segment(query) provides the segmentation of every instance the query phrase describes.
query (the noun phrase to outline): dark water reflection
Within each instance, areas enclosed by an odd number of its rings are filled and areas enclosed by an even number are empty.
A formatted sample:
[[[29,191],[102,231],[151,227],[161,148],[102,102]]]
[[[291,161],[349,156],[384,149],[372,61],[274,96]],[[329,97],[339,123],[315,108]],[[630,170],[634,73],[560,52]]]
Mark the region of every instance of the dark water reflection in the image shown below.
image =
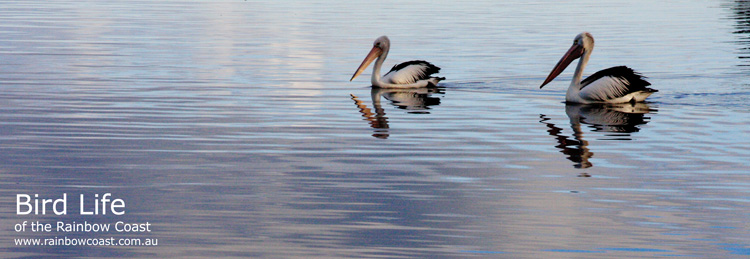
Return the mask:
[[[549,128],[548,133],[556,138],[558,145],[554,146],[559,149],[561,153],[565,154],[568,159],[574,163],[574,168],[588,168],[594,165],[588,160],[595,155],[589,148],[589,141],[584,139],[585,132],[582,128],[582,125],[586,125],[590,128],[592,132],[605,132],[603,140],[626,141],[631,140],[631,134],[640,130],[640,126],[649,122],[650,118],[645,116],[645,114],[657,112],[646,103],[606,104],[577,104],[567,103],[565,106],[565,112],[570,121],[570,126],[573,132],[568,136],[563,134],[564,130],[553,123],[549,122],[549,118],[543,114],[540,115],[540,122],[544,124]],[[591,176],[583,173],[579,176]]]
[[[366,107],[368,106],[356,96],[351,93],[351,97],[359,111],[374,130],[373,137],[385,139],[390,136],[389,131],[388,118],[381,102],[381,98],[385,98],[394,106],[400,109],[406,110],[413,114],[429,114],[430,106],[436,106],[440,104],[440,98],[432,95],[435,94],[445,94],[445,88],[441,87],[422,88],[412,89],[389,89],[372,87],[371,91],[372,109]]]
[[[733,2],[729,6],[733,13],[731,17],[735,22],[735,31],[732,32],[737,35],[738,39],[736,41],[740,46],[738,58],[746,61],[739,65],[746,68],[750,66],[750,64],[747,64],[747,59],[750,59],[750,1],[738,0]]]

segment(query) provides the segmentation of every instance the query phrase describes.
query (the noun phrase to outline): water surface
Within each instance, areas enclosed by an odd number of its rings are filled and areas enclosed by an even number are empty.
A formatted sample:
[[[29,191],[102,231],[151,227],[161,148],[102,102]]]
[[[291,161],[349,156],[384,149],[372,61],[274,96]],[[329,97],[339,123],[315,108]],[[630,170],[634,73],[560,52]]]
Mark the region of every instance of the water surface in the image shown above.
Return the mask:
[[[742,1],[574,1],[529,1],[332,3],[327,1],[160,1],[101,2],[97,1],[0,1],[0,178],[0,254],[4,257],[132,257],[171,258],[204,257],[328,258],[405,257],[442,258],[493,257],[522,258],[588,258],[678,256],[730,258],[750,254],[749,217],[750,189],[750,104],[748,4]],[[585,74],[616,65],[627,65],[646,75],[658,91],[646,104],[609,106],[566,105],[561,101],[573,71],[566,71],[541,91],[538,86],[581,31],[592,32],[597,44]],[[113,233],[113,237],[159,238],[158,247],[15,246],[15,238],[45,238],[58,233],[16,233],[12,227],[23,220],[113,222],[151,222],[151,234]],[[350,83],[349,78],[379,35],[389,35],[392,47],[386,66],[413,59],[425,59],[441,67],[445,80],[439,88],[403,91],[371,90],[367,72]],[[127,202],[126,216],[20,216],[15,213],[15,194],[26,193],[47,197],[109,192]],[[73,233],[69,237],[101,237],[106,235]]]

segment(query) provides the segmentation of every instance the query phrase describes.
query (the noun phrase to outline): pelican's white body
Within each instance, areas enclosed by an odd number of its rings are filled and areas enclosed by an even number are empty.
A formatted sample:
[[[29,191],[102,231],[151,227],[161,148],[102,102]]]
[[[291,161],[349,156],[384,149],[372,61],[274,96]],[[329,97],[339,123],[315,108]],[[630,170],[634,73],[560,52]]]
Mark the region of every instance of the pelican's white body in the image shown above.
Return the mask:
[[[373,72],[371,80],[372,85],[384,88],[418,88],[430,86],[436,86],[441,79],[437,77],[431,77],[425,72],[428,71],[428,63],[413,64],[397,70],[392,70],[387,73],[381,78],[380,75],[380,69],[385,58],[385,57],[375,62],[380,62],[381,64],[376,63]],[[425,79],[418,79],[420,78],[427,78]]]
[[[654,92],[641,91],[633,92],[620,97],[608,98],[608,96],[612,96],[616,92],[625,91],[628,85],[628,82],[618,77],[605,76],[581,88],[581,75],[577,71],[566,93],[566,102],[580,103],[584,104],[589,103],[617,103],[638,102],[642,102]]]

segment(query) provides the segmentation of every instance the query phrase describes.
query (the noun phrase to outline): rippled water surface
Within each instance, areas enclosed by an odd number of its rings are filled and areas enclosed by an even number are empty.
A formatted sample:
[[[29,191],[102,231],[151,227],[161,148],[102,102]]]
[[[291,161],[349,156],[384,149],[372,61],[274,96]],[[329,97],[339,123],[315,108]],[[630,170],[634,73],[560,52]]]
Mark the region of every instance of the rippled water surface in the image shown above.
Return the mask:
[[[750,255],[750,6],[746,1],[496,1],[452,2],[222,1],[0,1],[0,257],[136,257],[159,258],[264,257],[268,258],[407,257],[438,258],[606,258],[672,256],[728,258]],[[538,86],[581,31],[592,32],[597,44],[585,74],[616,65],[627,65],[644,74],[658,91],[646,104],[609,106],[566,105],[562,102],[573,68],[541,90]],[[438,88],[394,91],[369,88],[369,69],[350,83],[349,78],[379,35],[389,35],[392,47],[385,67],[412,59],[425,59],[442,68],[440,75],[447,78]],[[78,195],[109,194],[126,202],[126,215],[17,215],[16,194],[58,198],[65,192],[76,202]],[[24,221],[151,222],[151,233],[63,233],[15,232],[14,225]],[[14,239],[64,237],[155,238],[159,246],[15,246]]]

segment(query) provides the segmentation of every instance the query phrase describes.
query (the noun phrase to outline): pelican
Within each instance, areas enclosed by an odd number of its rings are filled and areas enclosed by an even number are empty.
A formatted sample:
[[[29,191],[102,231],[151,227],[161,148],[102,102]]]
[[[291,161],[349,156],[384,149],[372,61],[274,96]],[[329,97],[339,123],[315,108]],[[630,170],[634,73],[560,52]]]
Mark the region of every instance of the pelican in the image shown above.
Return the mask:
[[[431,77],[431,75],[439,72],[440,68],[428,62],[420,60],[410,61],[396,65],[387,73],[381,78],[380,73],[381,67],[388,54],[390,46],[390,42],[388,36],[381,36],[374,41],[372,49],[358,68],[350,80],[351,81],[363,72],[372,61],[376,59],[371,79],[372,86],[383,88],[418,88],[430,86],[436,86],[438,82],[445,79],[444,77]]]
[[[556,65],[540,87],[540,89],[556,77],[574,60],[581,57],[571,83],[566,94],[566,102],[587,104],[588,103],[613,103],[642,102],[649,96],[658,90],[646,87],[651,84],[643,79],[646,79],[640,74],[625,66],[617,66],[602,70],[597,72],[585,79],[581,80],[583,71],[594,48],[594,40],[591,34],[586,31],[576,36],[572,46]]]

